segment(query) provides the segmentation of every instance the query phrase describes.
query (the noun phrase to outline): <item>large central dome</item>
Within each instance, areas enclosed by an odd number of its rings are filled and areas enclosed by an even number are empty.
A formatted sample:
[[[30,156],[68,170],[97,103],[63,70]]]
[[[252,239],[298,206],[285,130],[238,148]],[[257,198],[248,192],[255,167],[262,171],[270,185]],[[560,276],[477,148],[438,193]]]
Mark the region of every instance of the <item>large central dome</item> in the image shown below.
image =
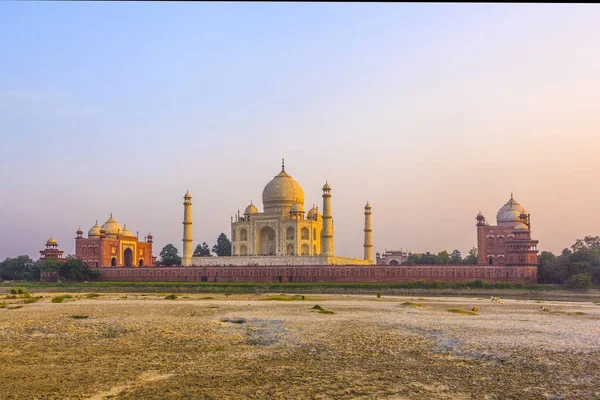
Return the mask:
[[[497,225],[514,225],[518,222],[520,222],[520,215],[523,213],[527,214],[527,210],[516,201],[511,194],[510,200],[498,211],[497,216]]]
[[[271,180],[264,188],[262,196],[264,212],[267,214],[287,214],[294,203],[299,203],[302,207],[304,204],[304,193],[302,187],[289,175],[283,170]]]

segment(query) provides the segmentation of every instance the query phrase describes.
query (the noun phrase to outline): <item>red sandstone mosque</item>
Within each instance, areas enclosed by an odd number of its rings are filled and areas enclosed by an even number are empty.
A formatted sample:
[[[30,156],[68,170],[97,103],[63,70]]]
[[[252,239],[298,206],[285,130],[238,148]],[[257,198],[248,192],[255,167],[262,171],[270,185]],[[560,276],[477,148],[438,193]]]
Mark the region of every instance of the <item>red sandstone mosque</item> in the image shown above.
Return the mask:
[[[109,219],[100,227],[97,222],[88,232],[87,238],[83,238],[83,232],[80,227],[76,233],[75,256],[89,266],[97,268],[102,267],[149,267],[154,265],[154,259],[152,255],[152,249],[153,237],[150,233],[141,241],[127,229],[125,224],[123,228],[111,215]]]

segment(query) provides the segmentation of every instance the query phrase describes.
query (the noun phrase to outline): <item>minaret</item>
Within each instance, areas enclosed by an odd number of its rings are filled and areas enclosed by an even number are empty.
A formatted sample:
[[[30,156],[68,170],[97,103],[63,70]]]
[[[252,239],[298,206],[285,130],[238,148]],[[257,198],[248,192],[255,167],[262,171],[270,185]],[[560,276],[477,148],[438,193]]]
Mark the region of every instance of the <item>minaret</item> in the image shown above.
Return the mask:
[[[477,222],[476,227],[477,225],[477,240],[478,262],[479,265],[486,265],[486,221],[484,216],[480,210],[476,218]]]
[[[372,235],[371,212],[371,207],[368,201],[364,208],[365,221],[364,236],[364,259],[370,261],[372,264],[373,260],[373,252]]]
[[[183,266],[191,266],[193,248],[192,250],[193,243],[192,245],[192,212],[191,208],[192,204],[191,200],[192,198],[188,190],[184,196],[184,200],[183,205],[184,205],[183,236],[183,247],[182,260],[181,262]]]
[[[333,226],[331,210],[331,193],[330,195],[331,188],[326,181],[326,183],[322,188],[323,192],[322,196],[323,198],[323,213],[322,217],[323,221],[321,236],[321,243],[322,255],[327,256],[334,256]]]

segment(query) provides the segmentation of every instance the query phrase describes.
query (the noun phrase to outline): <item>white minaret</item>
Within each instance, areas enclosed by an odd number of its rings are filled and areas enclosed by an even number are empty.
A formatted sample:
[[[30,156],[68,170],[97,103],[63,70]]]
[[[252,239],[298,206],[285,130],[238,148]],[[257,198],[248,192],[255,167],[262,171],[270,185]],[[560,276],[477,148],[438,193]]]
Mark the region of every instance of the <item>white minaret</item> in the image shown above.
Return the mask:
[[[323,224],[321,236],[321,243],[322,255],[327,256],[334,256],[333,226],[331,210],[331,193],[330,195],[331,188],[326,181],[326,183],[323,187],[323,216],[322,214]]]
[[[192,204],[191,200],[192,198],[188,190],[184,197],[184,203],[183,201],[184,209],[183,232],[183,245],[182,262],[181,260],[183,266],[191,266],[193,249],[192,248],[193,244],[192,233],[192,212],[191,208]]]
[[[371,207],[368,201],[364,208],[365,221],[364,236],[364,259],[370,261],[372,264],[373,260],[373,252],[372,235],[371,212]]]

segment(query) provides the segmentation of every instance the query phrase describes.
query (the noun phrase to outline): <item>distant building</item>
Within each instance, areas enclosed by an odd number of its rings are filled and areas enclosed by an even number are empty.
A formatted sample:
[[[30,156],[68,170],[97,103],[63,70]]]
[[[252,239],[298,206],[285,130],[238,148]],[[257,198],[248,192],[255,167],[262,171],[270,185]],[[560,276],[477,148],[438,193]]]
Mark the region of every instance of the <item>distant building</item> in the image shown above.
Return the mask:
[[[531,239],[531,218],[527,210],[516,201],[511,193],[511,199],[497,212],[497,226],[489,225],[480,210],[476,218],[477,222],[477,239],[478,265],[519,266],[537,266],[537,247],[538,241]]]
[[[57,260],[66,261],[63,257],[64,252],[58,249],[58,242],[52,236],[47,241],[45,245],[46,249],[40,251],[40,260],[57,259]]]
[[[89,266],[94,268],[105,267],[145,267],[154,265],[154,259],[152,255],[152,247],[153,237],[151,233],[145,237],[145,241],[141,241],[127,229],[126,225],[122,228],[118,222],[114,220],[111,213],[110,217],[101,227],[96,223],[88,232],[88,237],[84,238],[81,228],[77,229],[75,256]]]
[[[400,265],[409,258],[413,253],[406,251],[400,250],[386,250],[382,253],[376,252],[376,265]]]

